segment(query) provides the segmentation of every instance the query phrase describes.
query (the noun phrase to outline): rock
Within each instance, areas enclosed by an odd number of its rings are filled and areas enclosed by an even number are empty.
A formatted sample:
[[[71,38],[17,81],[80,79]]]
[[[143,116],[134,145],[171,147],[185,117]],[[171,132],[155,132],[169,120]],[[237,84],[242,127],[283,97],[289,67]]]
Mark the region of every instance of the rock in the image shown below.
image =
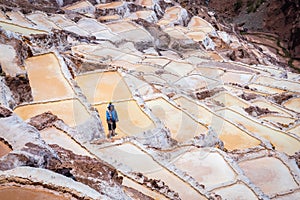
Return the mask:
[[[4,107],[0,106],[0,118],[4,118],[8,117],[12,115],[12,111],[11,111],[8,109]]]
[[[270,97],[274,102],[280,105],[284,102],[293,97],[295,97],[291,94],[287,93],[284,93],[280,94],[276,94]]]
[[[54,165],[48,165],[47,168],[55,172],[59,173],[83,183],[100,192],[105,190],[101,184],[103,182],[107,182],[106,187],[118,187],[120,193],[124,193],[121,190],[122,178],[115,169],[98,159],[92,158],[85,156],[77,155],[72,152],[61,147],[57,145],[51,145],[52,148],[57,152],[60,159],[60,162]]]
[[[18,105],[25,102],[31,102],[33,99],[31,91],[31,88],[29,84],[29,81],[27,76],[20,76],[14,77],[6,76],[5,79],[6,84],[9,88],[12,94],[12,96],[16,105]]]
[[[45,112],[45,113],[38,115],[30,119],[29,124],[33,126],[39,130],[42,130],[49,127],[53,126],[54,123],[58,120],[59,120],[57,116],[52,114],[51,112]]]
[[[41,140],[38,130],[30,126],[21,120],[14,114],[5,118],[0,118],[0,129],[1,137],[3,137],[13,149],[10,153],[0,159],[0,169],[5,170],[12,169],[19,166],[26,166],[39,167],[44,168],[52,162],[56,162],[58,158],[55,152],[47,145]]]
[[[247,101],[248,101],[258,98],[256,97],[260,97],[259,96],[253,93],[244,93],[240,95],[241,98]],[[246,87],[245,89],[247,89]],[[248,88],[249,90],[249,87]]]
[[[210,90],[206,90],[199,92],[196,93],[196,96],[198,100],[203,100],[207,98],[211,97],[220,92],[224,90],[223,89],[217,88],[216,89]]]
[[[254,117],[255,117],[267,114],[273,113],[277,113],[278,112],[271,111],[267,108],[261,108],[257,106],[251,106],[249,107],[244,109],[248,114]]]

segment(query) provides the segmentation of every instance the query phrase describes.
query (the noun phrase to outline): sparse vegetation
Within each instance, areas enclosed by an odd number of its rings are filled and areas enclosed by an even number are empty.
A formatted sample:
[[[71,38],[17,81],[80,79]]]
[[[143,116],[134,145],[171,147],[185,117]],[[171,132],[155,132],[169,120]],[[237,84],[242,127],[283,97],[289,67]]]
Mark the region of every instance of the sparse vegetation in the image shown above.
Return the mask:
[[[266,1],[264,0],[248,0],[247,3],[247,13],[249,13],[253,12],[253,13],[257,11],[257,10],[260,6],[262,4]]]
[[[282,46],[279,39],[277,39],[277,45],[280,49],[281,48],[285,55],[283,56],[290,59],[288,61],[288,66],[293,69],[299,72],[300,74],[300,69],[296,67],[293,65],[294,59],[293,60],[292,56],[288,50]],[[277,52],[278,54],[280,53],[278,52]]]
[[[241,8],[242,8],[243,4],[242,0],[237,0],[235,4],[234,5],[234,12],[238,13]]]

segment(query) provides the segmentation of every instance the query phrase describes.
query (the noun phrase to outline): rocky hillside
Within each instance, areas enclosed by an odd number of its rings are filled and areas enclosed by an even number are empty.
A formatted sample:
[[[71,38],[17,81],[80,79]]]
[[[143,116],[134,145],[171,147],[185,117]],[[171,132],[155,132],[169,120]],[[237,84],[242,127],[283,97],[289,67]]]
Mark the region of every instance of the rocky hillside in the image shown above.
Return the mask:
[[[299,69],[300,49],[300,42],[299,38],[300,32],[300,2],[291,0],[233,0],[235,1],[227,0],[222,1],[212,0],[207,1],[203,0],[194,0],[190,1],[178,0],[182,5],[193,14],[199,14],[202,7],[211,11],[215,12],[216,17],[220,23],[225,24],[233,23],[238,27],[238,31],[242,34],[251,35],[253,34],[258,35],[264,35],[269,32],[269,38],[273,38],[277,43],[277,48],[282,49],[286,52],[281,56],[289,58],[286,63],[290,62],[289,65]],[[292,64],[295,59],[294,65]]]
[[[267,200],[300,199],[300,176],[299,172],[300,156],[300,75],[286,63],[296,66],[297,60],[288,53],[286,44],[293,43],[293,39],[282,40],[279,33],[265,31],[259,14],[268,15],[260,10],[264,7],[272,9],[266,2],[256,2],[254,7],[246,14],[248,6],[244,1],[238,2],[221,15],[223,7],[216,1],[197,2],[189,1],[176,2],[168,0],[100,1],[0,0],[0,200],[25,199],[55,199],[59,200],[80,199],[141,199],[203,200],[210,199],[262,199]],[[118,114],[116,135],[112,137],[109,133],[106,113],[109,103],[113,104]],[[257,17],[257,26],[253,27],[247,17]],[[213,4],[216,13],[210,11]]]

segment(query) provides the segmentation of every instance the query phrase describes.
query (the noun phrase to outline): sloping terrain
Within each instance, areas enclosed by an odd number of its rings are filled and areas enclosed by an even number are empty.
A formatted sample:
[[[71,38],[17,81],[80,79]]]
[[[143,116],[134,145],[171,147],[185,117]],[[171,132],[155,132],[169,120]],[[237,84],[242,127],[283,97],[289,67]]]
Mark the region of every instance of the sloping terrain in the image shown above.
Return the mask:
[[[277,59],[273,60],[280,63],[279,65],[292,67],[299,72],[300,67],[299,63],[300,55],[300,42],[299,38],[300,30],[300,2],[291,0],[225,0],[221,1],[217,0],[177,0],[181,5],[193,14],[198,14],[204,17],[208,17],[200,10],[210,10],[210,14],[214,16],[216,21],[218,21],[222,25],[215,24],[220,29],[227,29],[227,31],[239,33],[249,42],[265,51],[267,50],[272,52],[277,55]]]
[[[300,199],[300,136],[299,132],[300,122],[300,75],[282,65],[277,53],[253,44],[239,34],[219,23],[213,15],[204,9],[197,11],[198,16],[175,2],[167,0],[105,1],[14,1],[0,1],[0,157],[0,199],[32,198],[57,199],[269,199]],[[109,139],[105,111],[110,101],[114,104],[119,116],[115,137]]]

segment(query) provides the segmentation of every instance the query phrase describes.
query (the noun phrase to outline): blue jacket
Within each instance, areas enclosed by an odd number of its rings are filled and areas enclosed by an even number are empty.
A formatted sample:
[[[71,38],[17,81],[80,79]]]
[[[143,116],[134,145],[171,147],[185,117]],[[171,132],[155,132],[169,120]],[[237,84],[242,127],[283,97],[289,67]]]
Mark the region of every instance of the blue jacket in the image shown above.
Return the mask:
[[[117,121],[115,122],[119,121],[118,118],[118,116],[116,110],[112,110],[112,111],[107,110],[106,113],[106,119],[107,121],[111,120],[112,121]]]

